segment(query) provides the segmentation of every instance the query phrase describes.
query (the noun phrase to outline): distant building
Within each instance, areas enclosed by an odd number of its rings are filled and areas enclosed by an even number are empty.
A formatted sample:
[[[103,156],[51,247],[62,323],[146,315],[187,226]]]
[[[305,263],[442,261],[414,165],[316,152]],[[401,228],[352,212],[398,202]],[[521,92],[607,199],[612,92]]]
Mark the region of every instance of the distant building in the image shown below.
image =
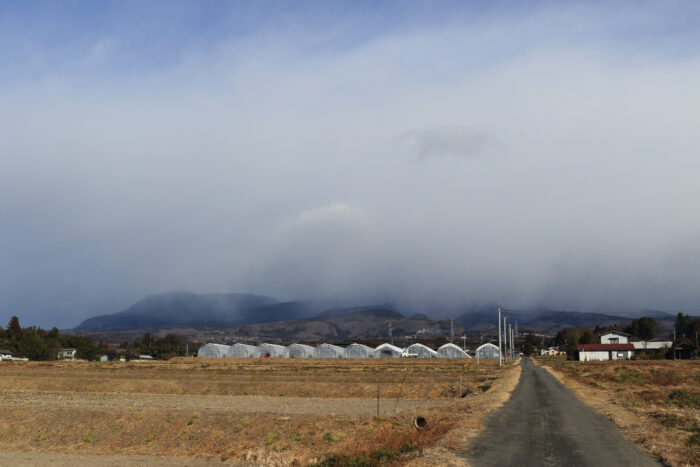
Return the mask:
[[[628,344],[630,335],[626,333],[618,331],[612,331],[607,333],[600,335],[601,344]]]
[[[12,351],[5,349],[0,349],[0,361],[6,360],[8,361],[12,359],[13,355],[14,355]]]
[[[98,361],[105,362],[109,361],[109,359],[107,355],[98,355],[97,358]]]
[[[75,360],[76,356],[77,350],[73,348],[66,348],[68,349],[63,349],[58,351],[57,355],[57,359],[60,360]]]
[[[649,341],[638,341],[632,342],[636,350],[655,350],[671,348],[673,344],[672,340],[668,340],[660,338],[656,338]]]
[[[634,345],[627,343],[615,343],[613,344],[578,344],[577,349],[579,357],[579,361],[600,361],[622,359],[631,359],[634,353]]]
[[[566,351],[561,351],[556,347],[550,347],[547,349],[542,349],[541,351],[541,355],[544,356],[551,356],[566,355]]]

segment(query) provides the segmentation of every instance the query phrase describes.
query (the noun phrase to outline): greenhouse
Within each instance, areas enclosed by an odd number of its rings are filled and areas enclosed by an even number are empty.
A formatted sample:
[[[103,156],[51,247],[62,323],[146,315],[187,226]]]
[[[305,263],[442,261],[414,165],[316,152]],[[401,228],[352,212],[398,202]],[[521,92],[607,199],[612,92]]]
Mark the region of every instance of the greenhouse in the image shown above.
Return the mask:
[[[345,349],[341,347],[326,343],[322,343],[317,346],[314,353],[314,358],[346,358]]]
[[[256,346],[238,343],[236,343],[230,347],[228,353],[228,357],[236,358],[240,358],[259,357],[259,348]]]
[[[260,357],[283,358],[287,358],[288,356],[287,348],[281,345],[274,344],[262,343],[259,347]]]
[[[447,343],[440,347],[437,352],[439,358],[449,358],[447,359],[456,358],[471,358],[467,353],[456,345],[451,343]]]
[[[198,353],[198,357],[203,358],[219,358],[228,356],[229,346],[221,344],[217,344],[209,343],[199,348]]]
[[[495,345],[490,343],[486,343],[477,348],[475,352],[477,358],[492,358],[496,359],[499,358],[500,353],[499,348]]]
[[[384,343],[379,346],[375,349],[375,358],[400,358],[404,350],[400,348],[388,343]]]
[[[302,344],[295,344],[288,345],[287,350],[289,358],[314,358],[314,348],[310,346]]]
[[[354,343],[349,345],[345,348],[346,358],[375,358],[375,350],[372,348],[362,344]]]
[[[416,343],[409,346],[406,350],[406,354],[411,355],[416,355],[420,358],[437,358],[438,354],[437,352],[424,345],[419,343]]]

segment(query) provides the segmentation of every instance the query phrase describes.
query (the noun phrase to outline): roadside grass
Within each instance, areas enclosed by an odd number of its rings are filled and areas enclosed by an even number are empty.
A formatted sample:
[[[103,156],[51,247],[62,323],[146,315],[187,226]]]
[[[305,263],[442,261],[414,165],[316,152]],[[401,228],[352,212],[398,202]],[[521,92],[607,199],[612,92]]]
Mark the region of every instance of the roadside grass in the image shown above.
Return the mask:
[[[625,361],[585,362],[539,359],[541,363],[555,371],[563,382],[573,388],[579,397],[610,417],[621,427],[624,435],[642,450],[660,459],[664,464],[673,466],[700,465],[700,361],[641,360]]]

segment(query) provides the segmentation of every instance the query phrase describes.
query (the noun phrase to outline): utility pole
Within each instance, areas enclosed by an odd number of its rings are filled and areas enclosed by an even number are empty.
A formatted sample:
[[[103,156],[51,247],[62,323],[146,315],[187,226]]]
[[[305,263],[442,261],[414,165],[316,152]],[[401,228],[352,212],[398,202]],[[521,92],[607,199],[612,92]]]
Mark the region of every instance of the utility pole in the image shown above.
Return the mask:
[[[513,357],[513,347],[512,330],[512,326],[510,323],[508,326],[508,331],[510,339],[510,358],[512,361]]]
[[[389,329],[389,336],[392,344],[392,346],[394,342],[392,332],[392,324],[390,321],[388,325]]]
[[[508,339],[507,336],[507,329],[506,325],[507,321],[507,319],[504,315],[503,320],[503,325],[504,343],[504,347],[505,357],[507,361],[507,351],[508,353],[507,346]]]
[[[501,341],[501,310],[499,307],[498,312],[498,326],[499,346],[499,366],[502,366],[502,362]]]
[[[467,337],[465,333],[462,337],[463,339],[463,349],[466,353],[466,341]],[[696,335],[697,337],[697,332]]]
[[[449,320],[451,321],[450,336],[450,343],[453,343],[454,337],[454,322],[453,320]]]

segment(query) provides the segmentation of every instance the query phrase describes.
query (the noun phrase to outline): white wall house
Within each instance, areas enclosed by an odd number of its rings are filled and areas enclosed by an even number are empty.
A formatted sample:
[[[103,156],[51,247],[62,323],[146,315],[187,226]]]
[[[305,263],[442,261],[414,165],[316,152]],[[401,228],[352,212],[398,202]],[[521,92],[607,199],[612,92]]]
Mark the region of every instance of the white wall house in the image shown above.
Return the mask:
[[[13,356],[13,352],[9,351],[11,350],[4,349],[0,349],[0,361],[7,360],[11,360]]]
[[[599,361],[623,359],[631,359],[634,353],[634,345],[627,343],[623,344],[578,344],[577,347],[579,357],[579,361]]]
[[[623,332],[617,331],[612,331],[605,334],[600,335],[601,344],[628,344],[630,335]]]
[[[57,359],[60,360],[75,360],[76,358],[76,353],[77,353],[76,349],[70,348],[66,348],[68,349],[63,349],[57,352]]]

